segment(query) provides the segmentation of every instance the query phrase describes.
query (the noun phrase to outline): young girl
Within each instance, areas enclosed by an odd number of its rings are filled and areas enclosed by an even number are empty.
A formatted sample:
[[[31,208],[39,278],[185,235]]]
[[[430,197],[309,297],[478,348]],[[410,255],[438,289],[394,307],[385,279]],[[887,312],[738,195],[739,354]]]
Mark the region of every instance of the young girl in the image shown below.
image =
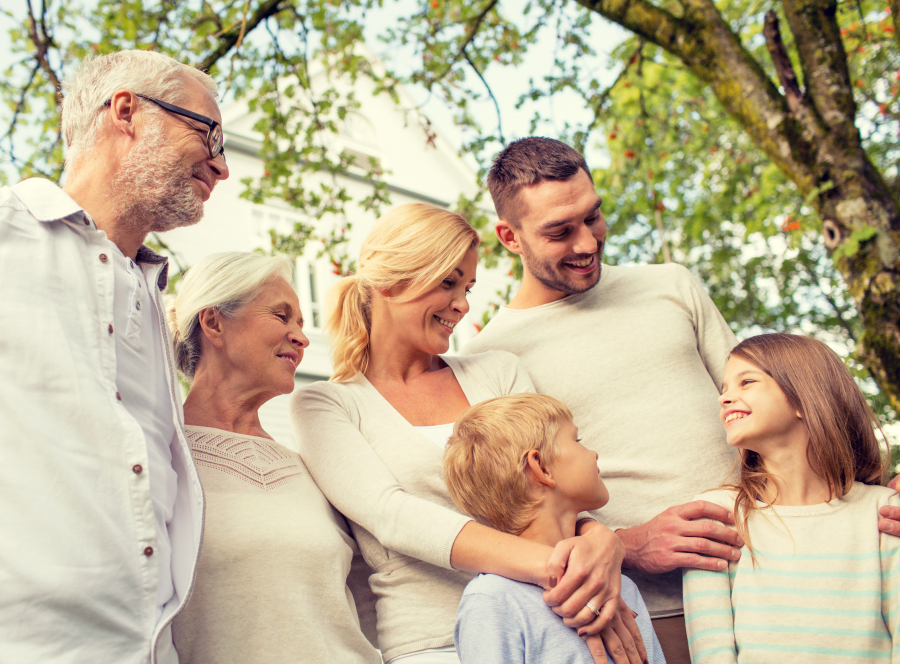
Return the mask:
[[[734,510],[738,530],[747,544],[740,560],[721,572],[690,570],[684,574],[685,617],[693,664],[798,662],[900,662],[900,541],[877,530],[877,509],[884,505],[900,505],[897,494],[881,485],[884,466],[871,411],[841,359],[820,341],[795,335],[767,334],[744,340],[731,353],[725,371],[720,413],[729,444],[740,449],[740,483],[697,496]]]

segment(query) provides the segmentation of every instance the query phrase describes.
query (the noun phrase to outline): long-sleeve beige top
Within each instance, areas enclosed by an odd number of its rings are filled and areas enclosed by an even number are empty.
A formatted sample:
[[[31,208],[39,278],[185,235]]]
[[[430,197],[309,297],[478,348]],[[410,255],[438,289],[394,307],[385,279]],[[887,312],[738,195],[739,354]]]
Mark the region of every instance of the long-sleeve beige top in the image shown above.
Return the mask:
[[[385,661],[409,652],[452,645],[456,610],[464,589],[473,575],[453,570],[449,562],[453,542],[469,518],[460,513],[450,498],[442,476],[443,450],[404,419],[361,374],[344,383],[320,382],[297,390],[291,404],[292,422],[302,458],[324,495],[348,520],[365,559],[374,570],[369,582],[376,596],[378,639]],[[503,394],[535,391],[519,360],[510,354],[496,351],[463,358],[442,357],[457,379],[470,405]]]
[[[181,664],[380,664],[380,655],[362,633],[352,593],[347,583],[356,546],[342,517],[331,507],[307,471],[298,454],[266,438],[240,435],[218,429],[189,426],[185,428],[206,497],[205,527],[193,593],[184,610],[174,619],[173,639]]]
[[[689,502],[697,492],[723,484],[735,455],[726,443],[717,403],[726,357],[737,341],[708,295],[685,267],[674,264],[625,267],[603,265],[600,282],[587,292],[521,311],[504,307],[464,349],[464,354],[496,349],[512,352],[521,359],[538,392],[561,399],[572,411],[584,445],[598,452],[601,474],[610,492],[610,502],[594,516],[612,529],[629,528],[646,522],[670,506]],[[653,575],[625,570],[638,586],[653,618],[681,614],[681,573],[678,569],[665,574]]]

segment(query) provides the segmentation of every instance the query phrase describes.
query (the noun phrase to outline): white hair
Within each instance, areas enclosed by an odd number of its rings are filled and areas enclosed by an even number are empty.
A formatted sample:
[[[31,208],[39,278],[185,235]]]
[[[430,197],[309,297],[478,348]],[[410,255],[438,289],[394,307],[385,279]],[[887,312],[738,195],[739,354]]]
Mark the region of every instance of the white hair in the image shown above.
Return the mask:
[[[189,269],[179,286],[177,295],[168,298],[167,309],[168,322],[173,337],[176,363],[180,371],[189,378],[193,376],[201,355],[201,327],[199,323],[199,313],[205,308],[215,308],[224,318],[233,318],[256,296],[263,285],[275,278],[283,278],[291,284],[292,266],[289,260],[279,256],[273,257],[253,252],[225,252],[208,256]]]
[[[104,104],[116,91],[125,89],[176,104],[183,102],[186,92],[186,81],[192,78],[201,84],[213,98],[217,97],[217,86],[209,75],[193,67],[180,63],[168,56],[150,51],[126,50],[100,56],[85,58],[78,69],[63,83],[62,130],[68,150],[67,160],[70,169],[97,144],[109,114],[101,113]],[[139,103],[152,113],[163,113],[156,105],[139,98]]]

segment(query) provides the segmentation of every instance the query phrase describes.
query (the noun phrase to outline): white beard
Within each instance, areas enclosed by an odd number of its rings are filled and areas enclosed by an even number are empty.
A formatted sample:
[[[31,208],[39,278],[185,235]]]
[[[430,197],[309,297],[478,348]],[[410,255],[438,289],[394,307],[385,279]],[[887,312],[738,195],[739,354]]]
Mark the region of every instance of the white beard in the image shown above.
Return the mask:
[[[180,164],[177,154],[170,150],[161,124],[157,123],[149,126],[143,140],[132,149],[123,161],[112,183],[116,217],[130,227],[147,232],[162,232],[199,223],[203,213],[203,202],[194,190],[192,180],[193,169]]]

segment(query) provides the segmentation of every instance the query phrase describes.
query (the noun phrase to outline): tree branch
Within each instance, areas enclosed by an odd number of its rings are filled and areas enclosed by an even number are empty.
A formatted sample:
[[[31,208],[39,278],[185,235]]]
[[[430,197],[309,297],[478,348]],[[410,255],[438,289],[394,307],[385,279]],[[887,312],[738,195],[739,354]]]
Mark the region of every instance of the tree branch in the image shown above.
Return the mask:
[[[495,107],[498,121],[498,137],[501,145],[505,145],[506,141],[503,134],[501,112],[496,98],[491,88],[478,68],[463,48],[463,55],[466,61],[475,72],[485,87]]]
[[[894,29],[894,37],[900,47],[900,0],[889,0],[889,6],[891,10],[891,16]]]
[[[792,113],[797,113],[802,102],[802,94],[791,62],[780,33],[778,16],[774,10],[770,10],[765,13],[764,34],[767,46],[780,81],[783,88],[788,105]]]
[[[440,74],[436,76],[432,79],[436,81],[443,78],[460,60],[464,59],[469,60],[466,51],[467,47],[471,44],[477,34],[481,24],[490,11],[498,4],[499,0],[490,0],[487,4],[475,19],[474,24],[470,24],[467,28],[467,36],[458,53],[447,65]]]
[[[591,129],[599,123],[600,115],[603,106],[609,98],[613,90],[616,86],[627,74],[631,67],[639,58],[645,45],[645,39],[639,39],[637,47],[627,63],[619,73],[614,81],[604,90],[602,94],[592,100],[587,100],[594,113],[594,120],[591,124]]]
[[[746,130],[751,138],[782,171],[796,184],[804,196],[817,186],[816,174],[811,165],[816,160],[809,158],[821,137],[816,126],[800,126],[791,116],[787,101],[720,15],[711,0],[684,0],[685,12],[684,17],[677,17],[645,0],[576,0],[582,5],[661,47],[678,58],[702,81],[708,84],[724,107]]]
[[[45,17],[46,7],[42,5],[42,14],[40,22],[42,29],[42,34],[38,34],[38,23],[35,19],[30,0],[26,1],[28,9],[29,21],[27,28],[29,35],[35,46],[35,57],[39,66],[45,73],[57,92],[56,97],[58,104],[60,99],[61,89],[60,80],[55,71],[50,64],[48,58],[48,47],[53,45],[52,39],[47,35]]]
[[[851,325],[844,317],[844,312],[835,300],[835,299],[820,289],[820,291],[825,299],[832,308],[839,323],[851,340],[856,344],[858,340],[858,336],[854,331]]]
[[[40,63],[35,63],[28,80],[21,90],[20,98],[17,103],[9,125],[9,129],[3,137],[9,139],[9,153],[11,161],[16,161],[14,153],[14,144],[12,136],[15,131],[19,115],[25,107],[27,94],[33,83],[37,73],[40,69]]]
[[[252,32],[259,24],[282,10],[284,0],[263,0],[259,7],[247,19],[228,28],[221,36],[219,44],[216,49],[204,58],[196,67],[203,71],[208,71],[235,46],[239,44],[245,34]]]
[[[846,54],[837,21],[837,0],[781,0],[794,39],[803,73],[807,98],[827,127],[847,140],[859,142],[859,133],[855,125],[857,108],[853,95]]]

